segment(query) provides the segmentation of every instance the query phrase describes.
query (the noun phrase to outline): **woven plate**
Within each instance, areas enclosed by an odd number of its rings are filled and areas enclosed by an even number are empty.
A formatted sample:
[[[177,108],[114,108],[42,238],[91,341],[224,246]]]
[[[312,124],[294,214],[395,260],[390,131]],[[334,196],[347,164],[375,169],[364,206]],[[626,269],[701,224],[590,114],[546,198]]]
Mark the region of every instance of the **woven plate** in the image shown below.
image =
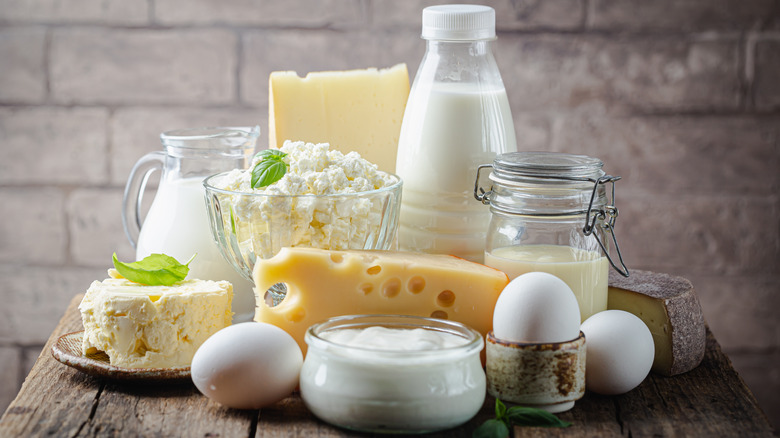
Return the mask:
[[[90,375],[117,380],[148,381],[183,381],[191,378],[189,367],[179,368],[128,368],[110,365],[109,357],[103,352],[93,354],[83,355],[82,348],[83,331],[62,335],[52,346],[51,352],[55,359],[64,364],[70,366]]]

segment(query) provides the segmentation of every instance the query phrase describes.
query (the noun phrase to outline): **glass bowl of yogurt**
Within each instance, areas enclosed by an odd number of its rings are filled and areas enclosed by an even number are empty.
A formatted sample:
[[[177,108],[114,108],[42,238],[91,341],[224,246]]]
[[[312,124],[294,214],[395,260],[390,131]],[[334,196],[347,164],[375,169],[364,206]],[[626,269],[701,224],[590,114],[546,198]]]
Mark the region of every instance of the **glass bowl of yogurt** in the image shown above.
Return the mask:
[[[360,249],[392,249],[398,227],[402,182],[398,176],[377,170],[377,166],[363,159],[355,151],[346,154],[330,149],[329,144],[315,144],[300,142],[286,142],[279,150],[285,153],[286,173],[277,181],[264,187],[251,188],[251,174],[258,157],[247,170],[238,169],[213,175],[204,180],[206,203],[213,237],[225,258],[243,275],[251,281],[255,260],[273,257],[281,248],[298,246],[337,250]]]
[[[482,409],[486,392],[486,379],[480,357],[484,344],[480,333],[455,321],[400,315],[350,315],[336,317],[310,327],[305,334],[308,351],[300,374],[300,390],[302,399],[311,412],[323,421],[348,429],[376,433],[425,433],[452,428],[467,422]]]

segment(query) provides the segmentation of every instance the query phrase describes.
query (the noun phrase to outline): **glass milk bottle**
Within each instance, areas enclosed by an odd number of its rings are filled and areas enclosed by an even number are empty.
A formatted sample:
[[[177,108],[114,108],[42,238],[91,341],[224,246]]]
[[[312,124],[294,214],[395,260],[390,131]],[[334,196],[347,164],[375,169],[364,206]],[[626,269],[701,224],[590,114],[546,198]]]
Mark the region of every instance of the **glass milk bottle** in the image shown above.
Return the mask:
[[[495,39],[495,11],[488,6],[465,5],[441,5],[423,9],[422,39],[427,40],[427,49],[412,86],[405,112],[400,135],[396,168],[404,183],[400,217],[399,245],[402,250],[430,253],[452,254],[473,261],[482,262],[486,230],[491,214],[472,200],[473,176],[479,164],[491,161],[497,154],[517,150],[512,118],[506,92],[490,46]]]
[[[492,185],[487,192],[479,187],[480,176],[478,170],[473,195],[482,203],[490,205],[491,218],[485,246],[485,264],[505,272],[512,279],[527,272],[540,271],[555,275],[565,281],[575,294],[583,321],[593,314],[607,309],[608,272],[610,264],[624,276],[628,276],[628,271],[622,259],[614,232],[614,227],[618,212],[614,204],[614,183],[621,178],[604,174],[603,164],[599,159],[581,155],[544,152],[515,152],[497,156],[492,165],[482,165],[479,170],[492,168],[489,178]],[[613,244],[618,257],[619,267],[609,254]],[[607,183],[612,183],[611,200],[607,194]]]
[[[255,302],[252,284],[241,276],[224,258],[213,240],[206,207],[203,180],[213,174],[234,169],[247,167],[254,153],[256,142],[259,135],[259,127],[248,128],[215,128],[187,129],[164,132],[160,135],[164,150],[152,152],[141,158],[132,169],[125,189],[122,214],[125,231],[130,241],[136,249],[136,259],[140,260],[153,253],[165,253],[184,263],[196,252],[196,257],[190,264],[188,278],[193,279],[231,281],[234,289],[233,308],[235,321],[251,320],[254,313]],[[153,201],[145,218],[140,218],[141,202],[148,178],[157,170],[161,170],[160,183]]]

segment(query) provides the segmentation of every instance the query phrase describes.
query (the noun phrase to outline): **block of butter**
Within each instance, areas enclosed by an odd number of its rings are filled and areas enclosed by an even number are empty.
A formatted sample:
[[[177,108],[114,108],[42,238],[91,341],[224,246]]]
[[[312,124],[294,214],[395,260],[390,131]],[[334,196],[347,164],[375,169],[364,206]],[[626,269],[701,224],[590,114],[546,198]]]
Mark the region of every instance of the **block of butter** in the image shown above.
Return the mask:
[[[296,247],[283,249],[271,259],[257,260],[254,270],[257,303],[255,320],[276,325],[291,334],[305,352],[304,333],[310,325],[334,316],[357,314],[398,314],[449,319],[463,323],[477,330],[484,336],[491,330],[493,310],[499,295],[509,281],[506,274],[498,270],[452,256],[386,251],[335,251]],[[263,299],[265,291],[277,283],[284,283],[287,287],[287,295],[279,305],[270,308]]]
[[[666,274],[637,270],[633,270],[628,278],[622,276],[610,270],[608,294],[608,308],[628,311],[643,320],[650,330],[655,344],[655,356],[652,368],[654,372],[668,376],[684,373],[698,366],[704,356],[706,344],[706,332],[705,323],[701,307],[692,285],[687,279]]]
[[[132,368],[159,368],[188,367],[197,348],[212,334],[231,324],[232,315],[231,306],[233,295],[232,284],[226,281],[185,280],[170,286],[144,286],[119,277],[91,283],[79,307],[84,328],[82,350],[86,354],[100,350],[109,356],[111,365]]]
[[[401,124],[410,88],[406,64],[399,64],[387,69],[372,68],[361,70],[313,72],[301,79],[295,71],[280,71],[271,73],[269,80],[269,148],[280,148],[286,140],[328,144],[343,152],[357,151],[363,158],[378,165],[379,170],[394,173]]]

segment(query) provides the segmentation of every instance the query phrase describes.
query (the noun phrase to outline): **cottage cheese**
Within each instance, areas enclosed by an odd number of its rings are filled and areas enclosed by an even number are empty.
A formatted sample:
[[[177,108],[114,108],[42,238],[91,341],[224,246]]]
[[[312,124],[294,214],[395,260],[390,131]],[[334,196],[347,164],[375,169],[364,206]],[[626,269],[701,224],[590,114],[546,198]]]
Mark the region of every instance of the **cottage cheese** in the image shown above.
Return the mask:
[[[232,285],[226,281],[185,280],[170,286],[146,286],[121,278],[110,278],[92,283],[79,306],[84,330],[82,348],[85,355],[103,350],[108,356],[112,365],[130,368],[151,368],[188,367],[196,350],[210,336],[231,323]]]
[[[385,194],[358,196],[340,196],[385,188],[398,183],[398,177],[378,170],[376,165],[364,159],[356,152],[344,153],[331,149],[328,143],[317,144],[286,141],[280,150],[288,154],[283,160],[290,165],[280,180],[268,186],[255,189],[251,188],[251,171],[256,161],[246,170],[233,170],[220,181],[214,182],[217,188],[242,193],[231,198],[233,220],[236,232],[242,250],[264,258],[272,257],[281,247],[300,246],[339,250],[363,248],[369,235],[377,231],[381,223]],[[245,194],[266,195],[253,196]]]

